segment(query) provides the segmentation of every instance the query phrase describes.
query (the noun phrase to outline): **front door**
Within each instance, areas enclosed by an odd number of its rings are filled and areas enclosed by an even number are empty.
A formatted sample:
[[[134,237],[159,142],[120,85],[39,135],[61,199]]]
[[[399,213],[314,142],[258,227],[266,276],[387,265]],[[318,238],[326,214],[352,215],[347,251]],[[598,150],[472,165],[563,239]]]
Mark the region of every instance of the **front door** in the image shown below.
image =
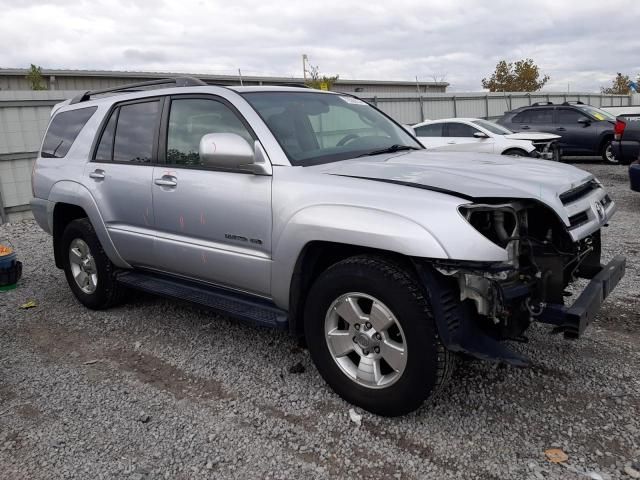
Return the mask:
[[[157,268],[166,272],[265,296],[270,294],[271,250],[271,177],[230,170],[213,169],[202,165],[198,152],[202,136],[209,133],[236,133],[253,145],[256,137],[238,112],[227,101],[211,96],[174,96],[165,110],[159,149],[166,160],[165,165],[154,167],[152,187],[156,234],[155,251]]]
[[[475,133],[483,133],[476,128],[464,123],[454,122],[448,122],[444,124],[445,144],[439,149],[443,150],[480,152],[487,153],[493,153],[495,141],[492,137],[480,138],[473,137]]]
[[[153,236],[154,220],[151,189],[153,166],[157,158],[156,142],[161,110],[161,99],[147,99],[119,104],[113,110],[102,133],[92,161],[87,164],[84,171],[84,183],[90,191],[97,205],[110,237],[121,257],[133,266],[147,266],[153,263]]]
[[[556,126],[555,133],[562,136],[558,145],[564,150],[562,151],[581,153],[589,153],[597,149],[597,144],[598,134],[591,118],[584,114],[573,108],[565,108],[561,107],[556,110],[555,122]],[[581,120],[587,123],[579,123]]]

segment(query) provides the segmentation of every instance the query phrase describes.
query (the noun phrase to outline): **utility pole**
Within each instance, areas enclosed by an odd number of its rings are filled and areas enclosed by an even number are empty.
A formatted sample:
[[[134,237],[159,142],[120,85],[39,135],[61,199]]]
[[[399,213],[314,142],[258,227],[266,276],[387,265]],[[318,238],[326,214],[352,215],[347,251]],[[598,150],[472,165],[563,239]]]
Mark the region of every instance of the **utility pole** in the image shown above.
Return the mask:
[[[306,64],[308,60],[308,58],[306,54],[303,54],[302,57],[303,75],[303,76],[305,83],[307,79],[306,74],[307,72],[306,68]]]
[[[241,70],[242,69],[238,68],[238,72],[239,76],[240,85],[243,86],[243,81],[242,77]]]

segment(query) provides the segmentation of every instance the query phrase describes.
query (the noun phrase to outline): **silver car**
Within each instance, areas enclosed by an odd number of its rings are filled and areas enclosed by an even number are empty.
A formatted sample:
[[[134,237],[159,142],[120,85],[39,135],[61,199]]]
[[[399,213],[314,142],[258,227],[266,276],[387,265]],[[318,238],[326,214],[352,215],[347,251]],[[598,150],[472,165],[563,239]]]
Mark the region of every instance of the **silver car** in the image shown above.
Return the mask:
[[[500,341],[521,340],[532,321],[550,323],[570,337],[579,336],[624,273],[624,257],[600,265],[600,231],[615,212],[615,204],[593,175],[568,165],[531,159],[469,153],[430,152],[391,118],[354,96],[294,87],[212,87],[192,78],[178,78],[86,93],[55,107],[33,174],[33,212],[40,226],[53,236],[55,260],[79,301],[91,309],[103,309],[122,301],[127,290],[137,289],[190,301],[255,325],[287,329],[306,343],[319,372],[337,393],[354,404],[381,415],[400,415],[415,409],[447,382],[458,354],[526,367],[530,361]],[[564,288],[579,276],[591,280],[573,305],[564,305]]]

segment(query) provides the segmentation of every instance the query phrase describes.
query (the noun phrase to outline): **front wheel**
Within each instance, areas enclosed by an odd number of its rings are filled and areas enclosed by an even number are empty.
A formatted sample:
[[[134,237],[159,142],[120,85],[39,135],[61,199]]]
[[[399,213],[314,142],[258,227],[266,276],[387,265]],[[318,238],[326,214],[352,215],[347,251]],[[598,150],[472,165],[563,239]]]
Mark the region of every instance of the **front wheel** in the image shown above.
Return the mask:
[[[508,149],[501,154],[504,155],[509,156],[524,157],[529,157],[529,155],[526,151],[518,149]]]
[[[613,164],[619,164],[619,161],[615,157],[613,153],[612,146],[612,140],[607,140],[603,145],[601,153],[602,158],[606,163]]]
[[[388,416],[402,415],[414,410],[445,384],[451,373],[454,359],[440,342],[429,303],[414,275],[406,269],[387,259],[369,256],[356,256],[337,263],[321,274],[312,287],[305,307],[305,335],[312,359],[326,382],[344,399],[373,413]]]

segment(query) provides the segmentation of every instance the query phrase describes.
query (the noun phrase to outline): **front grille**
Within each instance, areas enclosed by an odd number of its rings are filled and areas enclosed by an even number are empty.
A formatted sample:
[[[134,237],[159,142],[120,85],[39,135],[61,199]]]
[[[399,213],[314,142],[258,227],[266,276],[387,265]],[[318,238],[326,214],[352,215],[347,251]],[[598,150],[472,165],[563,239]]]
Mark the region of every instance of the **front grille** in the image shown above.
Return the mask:
[[[584,224],[588,222],[589,218],[586,210],[573,215],[569,217],[570,228],[575,228]]]
[[[595,180],[591,180],[585,184],[563,193],[559,197],[562,203],[565,205],[572,203],[582,198],[587,195],[591,192],[599,188],[599,186]]]

